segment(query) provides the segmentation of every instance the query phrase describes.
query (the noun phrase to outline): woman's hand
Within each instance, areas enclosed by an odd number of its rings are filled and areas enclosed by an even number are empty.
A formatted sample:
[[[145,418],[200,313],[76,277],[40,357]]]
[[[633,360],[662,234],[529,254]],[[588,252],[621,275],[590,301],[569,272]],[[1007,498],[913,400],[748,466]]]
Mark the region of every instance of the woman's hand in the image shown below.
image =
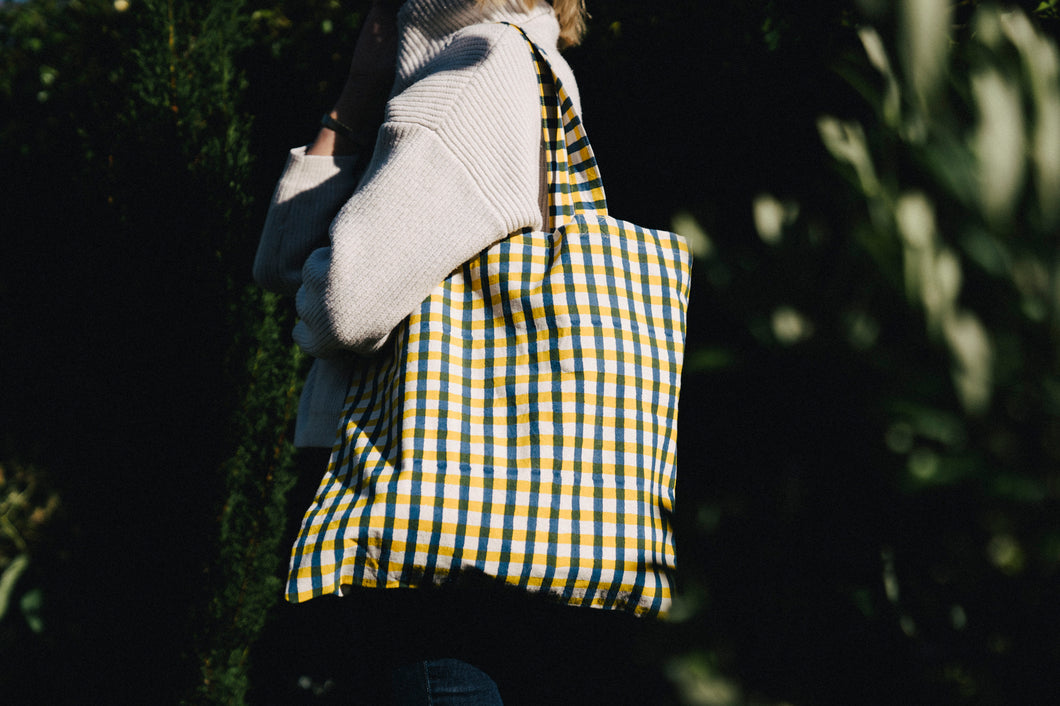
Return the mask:
[[[354,140],[323,127],[314,142],[306,152],[311,155],[338,155],[351,154],[361,149],[369,149],[374,141],[374,135],[381,123],[387,97],[394,81],[397,46],[397,11],[404,0],[374,0],[362,27],[354,52],[349,73],[343,90],[330,113],[331,117],[353,130]]]

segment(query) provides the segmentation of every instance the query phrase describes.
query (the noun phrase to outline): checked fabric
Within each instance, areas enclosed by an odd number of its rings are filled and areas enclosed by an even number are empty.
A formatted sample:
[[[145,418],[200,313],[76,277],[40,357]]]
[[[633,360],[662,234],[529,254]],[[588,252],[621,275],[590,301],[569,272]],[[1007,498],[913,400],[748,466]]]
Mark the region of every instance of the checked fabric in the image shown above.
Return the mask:
[[[531,43],[541,88],[543,132],[549,164],[551,221],[546,232],[516,231],[452,273],[394,333],[389,354],[366,362],[353,377],[329,467],[294,545],[287,598],[296,603],[349,586],[404,587],[446,583],[466,574],[482,575],[572,604],[629,611],[636,614],[664,614],[670,606],[674,551],[672,530],[676,421],[691,256],[679,235],[637,227],[608,217],[597,164],[571,101],[540,50]]]

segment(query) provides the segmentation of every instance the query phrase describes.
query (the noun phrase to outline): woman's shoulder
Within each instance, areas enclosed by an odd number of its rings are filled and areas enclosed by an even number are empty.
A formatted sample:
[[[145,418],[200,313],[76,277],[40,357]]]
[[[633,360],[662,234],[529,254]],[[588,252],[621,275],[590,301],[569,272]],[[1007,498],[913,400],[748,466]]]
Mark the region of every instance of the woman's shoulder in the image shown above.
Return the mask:
[[[440,120],[446,115],[473,110],[482,118],[488,118],[489,112],[510,109],[513,103],[537,105],[538,87],[530,47],[516,29],[500,23],[483,23],[468,26],[453,34],[447,45],[419,70],[406,87],[393,97],[388,106],[388,120],[406,120],[415,118],[416,122]]]
[[[513,48],[517,46],[527,50],[526,40],[518,27],[505,22],[482,22],[469,25],[459,30],[453,34],[453,42],[475,38],[483,40],[493,47],[499,47]]]
[[[532,55],[529,45],[516,28],[506,24],[495,22],[487,22],[467,26],[454,33],[444,48],[424,67],[423,78],[441,72],[463,70],[469,77],[473,75],[490,75],[511,66],[532,67]]]
[[[471,25],[454,34],[452,43],[443,54],[462,55],[465,51],[470,55],[465,58],[476,64],[478,73],[492,80],[503,82],[522,78],[519,86],[532,93],[535,104],[539,99],[533,53],[528,37],[541,50],[550,66],[571,96],[580,113],[580,95],[573,71],[556,45],[557,35],[551,26],[539,18],[526,29],[526,36],[516,27],[502,22],[490,22]]]

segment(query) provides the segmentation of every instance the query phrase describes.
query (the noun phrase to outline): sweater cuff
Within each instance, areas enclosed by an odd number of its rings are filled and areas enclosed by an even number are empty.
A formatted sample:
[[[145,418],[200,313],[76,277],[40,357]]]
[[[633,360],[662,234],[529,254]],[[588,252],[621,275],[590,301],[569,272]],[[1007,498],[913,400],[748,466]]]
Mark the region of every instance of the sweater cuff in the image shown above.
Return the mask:
[[[354,191],[361,176],[356,155],[338,157],[305,155],[305,147],[291,150],[282,176],[276,186],[266,219],[253,268],[255,280],[268,289],[291,294],[301,285],[301,272],[304,261],[312,251],[328,242],[328,229],[333,218]]]
[[[291,149],[274,201],[282,203],[300,193],[310,190],[318,190],[317,195],[327,201],[326,193],[339,193],[347,196],[354,190],[361,175],[355,168],[359,158],[358,154],[338,156],[306,155],[307,146]]]

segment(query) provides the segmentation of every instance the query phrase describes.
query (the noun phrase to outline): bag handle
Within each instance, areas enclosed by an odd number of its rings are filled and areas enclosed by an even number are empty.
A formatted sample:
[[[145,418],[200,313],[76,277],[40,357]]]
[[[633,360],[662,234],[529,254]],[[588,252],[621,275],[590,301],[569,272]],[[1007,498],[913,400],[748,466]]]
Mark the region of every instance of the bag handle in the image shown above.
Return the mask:
[[[558,224],[569,220],[577,215],[605,215],[607,210],[606,201],[598,165],[583,125],[570,97],[542,50],[532,41],[520,26],[504,23],[519,31],[533,52],[541,100],[541,117],[548,175],[550,216],[549,230],[555,230]]]

